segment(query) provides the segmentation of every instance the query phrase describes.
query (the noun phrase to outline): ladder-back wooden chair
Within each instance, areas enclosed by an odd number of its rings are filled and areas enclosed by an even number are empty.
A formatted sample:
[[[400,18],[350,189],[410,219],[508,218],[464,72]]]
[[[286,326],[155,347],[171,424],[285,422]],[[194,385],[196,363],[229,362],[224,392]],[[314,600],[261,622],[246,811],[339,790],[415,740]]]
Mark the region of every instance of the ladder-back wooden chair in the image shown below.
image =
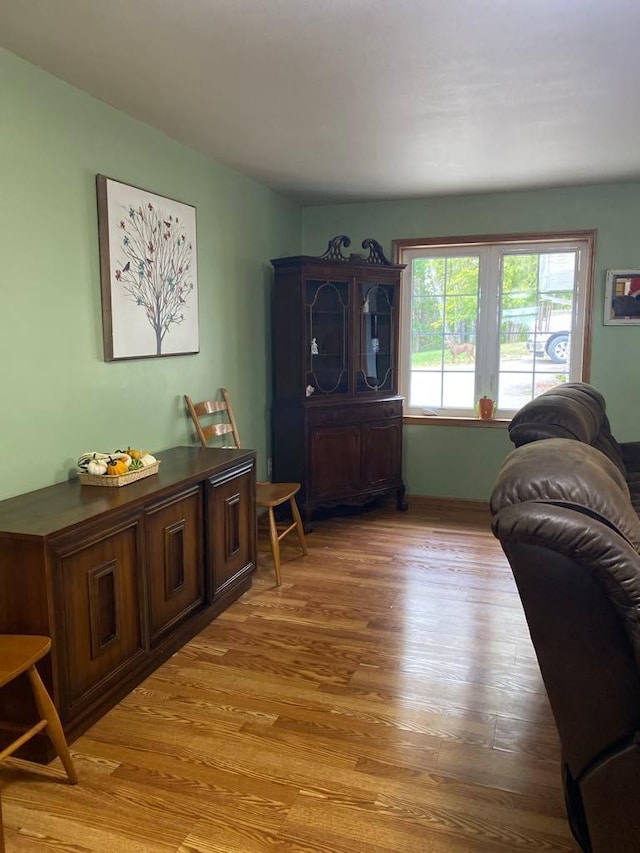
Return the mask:
[[[40,732],[45,730],[51,741],[57,754],[61,760],[69,782],[76,785],[78,778],[56,708],[36,668],[36,663],[49,653],[51,646],[51,639],[45,636],[31,635],[0,635],[0,690],[20,676],[26,673],[40,719],[29,730],[22,733],[0,751],[0,761],[11,755]],[[0,853],[4,851],[2,816],[0,810]]]
[[[283,483],[257,482],[256,487],[256,504],[258,508],[266,508],[268,513],[270,541],[277,586],[281,586],[280,555],[280,541],[290,533],[296,532],[304,556],[308,554],[302,522],[295,497],[300,488],[300,483]],[[183,395],[186,405],[195,427],[199,439],[203,447],[207,447],[210,439],[230,434],[234,447],[240,448],[241,444],[235,418],[227,390],[222,387],[221,392],[222,400],[210,400],[194,403],[189,395]],[[286,525],[283,530],[277,526],[274,508],[289,503],[293,523]],[[205,421],[210,416],[221,416],[222,420]]]

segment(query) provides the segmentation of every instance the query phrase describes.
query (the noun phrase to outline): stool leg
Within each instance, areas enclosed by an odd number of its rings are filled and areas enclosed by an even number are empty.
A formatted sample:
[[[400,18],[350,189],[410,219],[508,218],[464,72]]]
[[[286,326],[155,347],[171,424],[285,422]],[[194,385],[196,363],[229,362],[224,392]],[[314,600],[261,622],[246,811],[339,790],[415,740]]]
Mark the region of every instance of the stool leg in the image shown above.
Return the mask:
[[[308,555],[308,554],[302,521],[295,497],[292,497],[290,501],[290,505],[293,518],[296,525],[296,531],[304,557]]]
[[[56,709],[40,677],[34,664],[27,670],[37,708],[41,718],[47,721],[47,732],[65,769],[70,783],[75,784],[79,781],[67,744],[59,717]]]
[[[1,796],[0,798],[0,853],[5,853],[4,834],[3,821],[2,817],[2,813]]]
[[[278,534],[273,507],[269,506],[268,510],[270,537],[271,548],[273,557],[277,586],[281,586],[280,559],[280,551]]]

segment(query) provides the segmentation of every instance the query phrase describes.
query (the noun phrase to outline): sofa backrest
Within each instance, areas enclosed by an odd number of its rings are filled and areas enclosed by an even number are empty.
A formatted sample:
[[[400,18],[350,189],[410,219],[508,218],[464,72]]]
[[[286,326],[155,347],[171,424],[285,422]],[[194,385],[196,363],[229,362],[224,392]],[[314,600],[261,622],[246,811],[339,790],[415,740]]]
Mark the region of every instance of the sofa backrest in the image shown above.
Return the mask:
[[[578,512],[598,519],[624,537],[636,551],[640,552],[640,519],[631,504],[628,485],[620,469],[602,452],[581,441],[553,438],[542,443],[533,442],[511,452],[504,461],[494,486],[490,501],[492,516],[509,505],[530,502],[552,503],[569,507]]]
[[[552,438],[567,438],[577,440],[595,447],[609,457],[624,475],[626,471],[621,449],[612,433],[606,411],[606,403],[601,393],[588,383],[575,382],[558,385],[527,403],[516,413],[509,426],[509,436],[516,447],[538,440]]]

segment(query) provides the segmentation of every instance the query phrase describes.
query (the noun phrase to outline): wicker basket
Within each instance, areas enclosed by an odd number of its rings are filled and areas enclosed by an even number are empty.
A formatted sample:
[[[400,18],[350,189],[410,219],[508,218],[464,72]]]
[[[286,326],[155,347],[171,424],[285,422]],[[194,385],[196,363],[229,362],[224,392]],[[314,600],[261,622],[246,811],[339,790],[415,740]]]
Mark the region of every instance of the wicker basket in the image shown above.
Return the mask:
[[[90,485],[106,487],[116,487],[123,486],[152,475],[158,472],[160,460],[158,460],[150,465],[143,468],[137,469],[126,474],[116,475],[95,475],[82,471],[78,471],[78,476],[82,485]]]

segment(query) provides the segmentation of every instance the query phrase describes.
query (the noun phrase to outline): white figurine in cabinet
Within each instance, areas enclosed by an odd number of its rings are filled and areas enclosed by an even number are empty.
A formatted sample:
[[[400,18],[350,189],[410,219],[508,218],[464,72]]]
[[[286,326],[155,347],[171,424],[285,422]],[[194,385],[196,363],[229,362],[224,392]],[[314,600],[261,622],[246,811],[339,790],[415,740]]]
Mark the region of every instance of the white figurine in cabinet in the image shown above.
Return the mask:
[[[319,353],[319,347],[317,341],[318,340],[314,337],[311,341],[310,350],[312,355],[318,355]]]

